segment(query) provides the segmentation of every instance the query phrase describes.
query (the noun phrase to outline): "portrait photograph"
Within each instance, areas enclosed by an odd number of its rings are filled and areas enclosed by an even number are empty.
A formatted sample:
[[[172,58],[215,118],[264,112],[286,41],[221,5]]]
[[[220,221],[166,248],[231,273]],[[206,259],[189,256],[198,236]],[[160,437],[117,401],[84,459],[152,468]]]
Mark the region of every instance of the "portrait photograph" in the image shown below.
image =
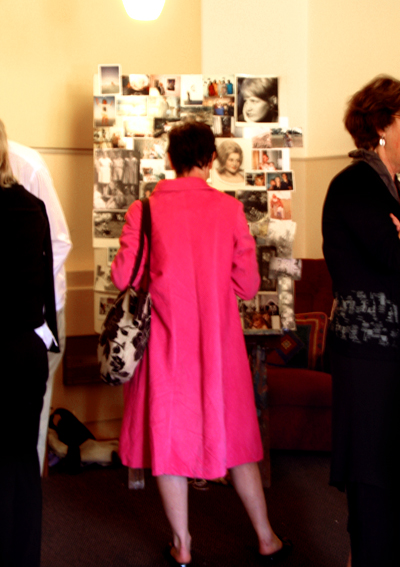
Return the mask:
[[[216,138],[217,157],[213,163],[211,175],[213,186],[218,189],[223,190],[245,188],[245,176],[244,172],[251,169],[251,140],[234,138],[228,139]]]
[[[111,264],[107,262],[107,254],[108,250],[105,248],[95,248],[94,251],[95,275],[95,279],[94,286],[95,291],[103,291],[119,293],[119,291],[112,282],[111,277]]]
[[[201,106],[203,102],[203,76],[200,74],[194,74],[192,75],[186,74],[181,76],[181,102],[182,106],[199,105]]]
[[[267,189],[270,191],[294,191],[293,176],[293,171],[280,171],[275,173],[267,172]]]
[[[116,116],[115,101],[115,96],[102,96],[100,97],[94,97],[94,128],[105,127],[111,127],[115,125]]]
[[[121,94],[121,88],[120,65],[99,65],[99,86],[101,95],[106,95]]]
[[[249,123],[265,124],[278,122],[279,118],[278,87],[278,77],[258,76],[236,75],[236,86],[237,90],[235,119],[238,125],[245,125]]]

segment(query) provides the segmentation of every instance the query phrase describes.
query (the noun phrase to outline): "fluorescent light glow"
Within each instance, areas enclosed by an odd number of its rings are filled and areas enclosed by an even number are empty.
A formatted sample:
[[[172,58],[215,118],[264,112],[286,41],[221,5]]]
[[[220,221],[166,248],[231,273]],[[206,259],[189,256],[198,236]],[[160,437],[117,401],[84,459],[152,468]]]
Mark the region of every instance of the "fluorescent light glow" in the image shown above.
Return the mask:
[[[165,0],[122,0],[127,13],[131,18],[138,20],[146,20],[144,21],[154,20],[158,18],[164,6]]]

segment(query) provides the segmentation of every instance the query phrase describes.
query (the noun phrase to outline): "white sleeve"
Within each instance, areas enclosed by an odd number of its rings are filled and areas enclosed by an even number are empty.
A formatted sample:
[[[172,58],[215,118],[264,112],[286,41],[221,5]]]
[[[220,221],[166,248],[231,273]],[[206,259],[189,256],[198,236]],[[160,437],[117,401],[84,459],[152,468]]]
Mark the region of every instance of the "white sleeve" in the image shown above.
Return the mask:
[[[57,276],[64,264],[72,245],[66,220],[57,194],[55,190],[51,176],[47,168],[43,166],[34,171],[30,180],[29,187],[29,191],[42,200],[45,204],[50,226],[53,256],[54,278]]]

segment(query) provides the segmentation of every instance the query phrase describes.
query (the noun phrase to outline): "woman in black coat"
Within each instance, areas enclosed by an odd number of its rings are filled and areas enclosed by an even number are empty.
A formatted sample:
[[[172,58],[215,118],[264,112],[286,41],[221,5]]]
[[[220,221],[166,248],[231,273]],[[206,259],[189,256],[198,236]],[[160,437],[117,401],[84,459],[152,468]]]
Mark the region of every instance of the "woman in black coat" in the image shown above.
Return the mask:
[[[0,429],[3,433],[0,456],[0,566],[5,567],[39,567],[41,534],[41,485],[37,446],[39,422],[48,373],[47,358],[47,349],[58,351],[50,230],[44,203],[20,186],[13,177],[8,157],[7,139],[3,123],[0,119],[0,231],[2,274],[0,281],[1,314],[0,339],[1,378]]]
[[[333,389],[333,445],[330,483],[347,492],[349,515],[348,529],[350,534],[353,566],[398,566],[397,548],[400,533],[398,465],[398,454],[400,446],[400,325],[400,243],[396,226],[400,217],[399,185],[396,174],[400,172],[400,82],[389,77],[377,77],[351,98],[345,117],[345,126],[352,136],[358,149],[350,153],[353,162],[333,179],[328,191],[323,212],[324,255],[332,278],[335,299],[330,331],[331,358]]]

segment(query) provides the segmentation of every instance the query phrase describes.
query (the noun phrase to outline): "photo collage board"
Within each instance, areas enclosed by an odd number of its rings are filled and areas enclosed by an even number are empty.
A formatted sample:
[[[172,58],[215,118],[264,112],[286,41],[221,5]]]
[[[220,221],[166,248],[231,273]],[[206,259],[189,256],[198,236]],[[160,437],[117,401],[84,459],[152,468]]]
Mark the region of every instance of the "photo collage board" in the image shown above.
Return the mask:
[[[301,261],[291,258],[296,226],[292,218],[291,198],[295,188],[295,178],[290,166],[290,148],[303,146],[303,133],[300,127],[289,127],[288,119],[279,115],[279,78],[266,75],[231,75],[123,74],[120,65],[99,65],[99,73],[94,76],[93,118],[94,141],[93,243],[95,260],[95,331],[100,332],[102,323],[118,292],[111,282],[110,267],[119,246],[119,239],[127,209],[133,201],[150,195],[158,181],[175,177],[167,159],[168,133],[177,123],[196,120],[209,124],[216,138],[217,155],[209,180],[211,186],[236,198],[242,202],[251,233],[256,240],[261,286],[256,298],[250,301],[238,301],[244,332],[248,334],[269,334],[295,329],[293,281],[301,277]]]

